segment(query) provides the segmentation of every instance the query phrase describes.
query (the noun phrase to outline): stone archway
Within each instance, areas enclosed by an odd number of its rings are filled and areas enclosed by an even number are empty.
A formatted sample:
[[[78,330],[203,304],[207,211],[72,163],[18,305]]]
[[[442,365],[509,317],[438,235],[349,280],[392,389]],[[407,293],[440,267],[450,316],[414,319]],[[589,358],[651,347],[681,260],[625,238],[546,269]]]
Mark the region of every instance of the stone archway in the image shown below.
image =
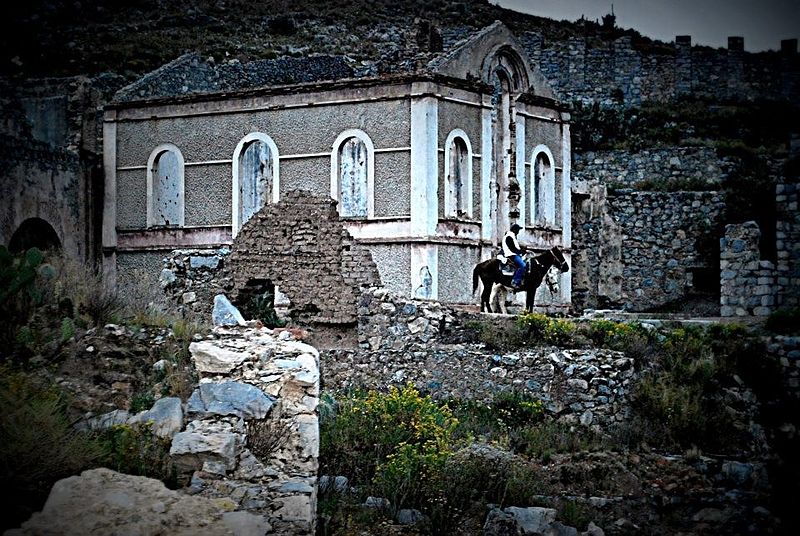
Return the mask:
[[[43,250],[61,250],[62,245],[61,241],[53,227],[46,220],[35,217],[24,220],[11,237],[8,246],[9,251],[14,254],[21,252],[33,247]]]
[[[309,192],[297,190],[287,193],[278,203],[266,205],[243,226],[234,241],[226,269],[233,285],[232,299],[239,302],[241,294],[253,280],[270,281],[290,300],[289,315],[298,323],[307,324],[351,325],[355,323],[359,291],[362,286],[378,286],[380,282],[377,268],[368,249],[357,244],[341,222],[333,199],[314,195]]]

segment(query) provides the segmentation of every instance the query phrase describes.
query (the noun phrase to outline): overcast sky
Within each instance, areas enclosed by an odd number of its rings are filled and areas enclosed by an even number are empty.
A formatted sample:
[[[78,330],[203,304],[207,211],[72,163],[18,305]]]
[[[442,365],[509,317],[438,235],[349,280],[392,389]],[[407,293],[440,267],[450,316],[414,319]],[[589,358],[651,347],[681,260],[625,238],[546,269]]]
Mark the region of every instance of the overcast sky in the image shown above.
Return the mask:
[[[588,19],[595,20],[610,12],[612,3],[618,27],[635,29],[644,35],[667,42],[673,41],[676,35],[691,35],[693,44],[705,45],[715,47],[727,47],[727,36],[743,36],[746,51],[780,50],[780,40],[800,37],[800,1],[795,0],[489,0],[506,8],[560,20],[578,20],[583,14]]]

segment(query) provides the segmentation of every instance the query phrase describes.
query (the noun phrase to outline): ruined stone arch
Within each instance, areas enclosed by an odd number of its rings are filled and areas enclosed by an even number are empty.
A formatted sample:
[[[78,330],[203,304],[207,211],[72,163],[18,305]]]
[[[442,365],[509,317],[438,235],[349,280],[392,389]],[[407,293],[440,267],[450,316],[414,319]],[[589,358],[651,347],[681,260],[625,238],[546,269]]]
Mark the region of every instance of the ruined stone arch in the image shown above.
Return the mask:
[[[46,220],[36,217],[25,219],[14,232],[9,240],[8,249],[13,254],[22,252],[30,248],[35,247],[41,250],[60,250],[63,245],[55,229]]]
[[[245,136],[237,145],[234,151],[232,161],[232,236],[236,236],[244,223],[267,202],[277,203],[280,195],[279,185],[280,183],[279,154],[276,144],[268,135],[258,132],[254,132]]]
[[[160,145],[153,150],[148,158],[147,171],[147,227],[162,226],[175,226],[182,227],[184,223],[184,159],[182,153],[175,145],[169,143]]]
[[[445,147],[445,182],[444,213],[445,217],[461,217],[472,218],[473,214],[472,198],[473,194],[472,175],[472,148],[468,135],[461,129],[453,129],[446,138]]]
[[[546,145],[541,144],[532,149],[530,164],[530,186],[529,190],[531,199],[530,210],[530,220],[533,225],[540,226],[553,226],[556,222],[556,199],[555,160],[551,151]]]
[[[338,211],[341,217],[364,218],[374,218],[374,145],[371,139],[364,131],[357,129],[350,129],[343,132],[337,137],[332,146],[331,163],[331,197],[338,201]]]
[[[484,82],[493,85],[496,73],[501,72],[507,76],[510,82],[509,89],[511,93],[517,95],[529,89],[532,75],[530,67],[527,63],[514,48],[509,45],[498,45],[490,51],[484,59],[482,71]]]

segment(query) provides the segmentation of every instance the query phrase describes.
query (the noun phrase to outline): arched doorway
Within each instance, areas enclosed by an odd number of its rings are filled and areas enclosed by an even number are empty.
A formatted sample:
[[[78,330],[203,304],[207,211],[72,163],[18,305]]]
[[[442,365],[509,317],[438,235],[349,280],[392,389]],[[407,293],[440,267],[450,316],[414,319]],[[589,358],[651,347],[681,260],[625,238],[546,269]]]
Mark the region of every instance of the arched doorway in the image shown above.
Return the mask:
[[[8,250],[13,254],[21,252],[34,247],[44,250],[60,250],[62,245],[57,233],[48,222],[40,218],[29,218],[24,221],[13,234],[9,242]]]

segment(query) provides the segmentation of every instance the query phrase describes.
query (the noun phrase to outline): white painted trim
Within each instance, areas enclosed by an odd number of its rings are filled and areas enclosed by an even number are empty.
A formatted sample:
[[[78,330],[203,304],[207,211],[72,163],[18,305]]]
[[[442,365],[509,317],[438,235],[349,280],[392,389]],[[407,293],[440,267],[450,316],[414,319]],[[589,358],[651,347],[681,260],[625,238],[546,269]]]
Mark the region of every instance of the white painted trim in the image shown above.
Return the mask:
[[[487,105],[481,102],[474,102],[462,99],[446,96],[438,93],[434,96],[444,101],[452,102],[461,104],[468,105],[480,108],[487,108],[491,109],[491,105]]]
[[[379,148],[374,150],[375,153],[380,153],[403,152],[410,152],[411,148],[412,147],[408,146],[406,147],[399,147],[383,148]]]
[[[492,112],[491,108],[482,108],[481,135],[481,155],[491,155],[481,159],[481,238],[489,243],[492,239],[494,225],[493,218],[493,208],[494,204],[492,186],[493,148]]]
[[[272,195],[272,203],[278,203],[280,196],[280,156],[276,145],[270,136],[260,132],[251,132],[241,139],[234,150],[232,160],[232,236],[235,237],[241,227],[242,223],[238,222],[239,208],[239,161],[241,157],[241,153],[245,150],[246,146],[255,141],[260,141],[267,145],[271,154],[272,170],[272,183],[271,187]]]
[[[116,193],[117,187],[116,166],[117,154],[116,147],[117,123],[107,122],[103,124],[103,142],[104,188],[103,213],[102,246],[106,248],[112,248],[116,246],[117,239],[116,232],[116,220],[117,204]]]
[[[525,147],[526,129],[525,120],[517,117],[515,122],[516,126],[515,134],[516,146],[516,168],[515,172],[520,190],[520,199],[518,204],[519,216],[518,224],[525,228],[527,204],[527,179],[525,169]]]
[[[232,164],[233,160],[225,159],[218,160],[212,160],[192,162],[187,162],[183,165],[186,167],[198,166],[219,165],[228,165]]]
[[[412,235],[417,236],[431,236],[435,234],[438,220],[438,173],[439,169],[438,152],[438,99],[428,96],[411,100],[411,146],[410,163],[411,167],[410,188],[410,206]]]
[[[374,218],[374,193],[375,169],[374,158],[375,150],[374,145],[370,137],[363,130],[357,129],[348,129],[341,133],[332,144],[331,161],[331,197],[338,202],[340,200],[339,177],[339,152],[342,144],[351,137],[355,137],[362,141],[366,146],[368,158],[367,165],[367,218]]]
[[[144,165],[139,165],[135,166],[122,166],[116,167],[116,171],[133,171],[146,170],[148,166]],[[112,123],[115,125],[116,127],[116,123]],[[104,127],[105,129],[105,124]]]
[[[540,144],[532,149],[528,174],[531,187],[531,195],[534,196],[536,191],[535,184],[537,177],[535,177],[536,170],[535,165],[536,159],[541,152],[548,158],[550,164],[550,175],[548,178],[549,185],[553,187],[552,198],[554,206],[555,200],[555,160],[551,151],[546,145]],[[540,209],[538,199],[532,198],[529,212],[531,225],[540,225],[541,221],[537,217],[537,213]],[[548,227],[555,226],[555,221],[550,221]],[[556,207],[553,206],[553,219],[555,219],[555,211]]]
[[[466,207],[467,217],[472,218],[473,214],[473,182],[472,147],[468,135],[461,129],[458,128],[451,131],[448,135],[445,142],[444,157],[444,186],[445,190],[444,201],[444,218],[455,216],[452,212],[453,208],[453,199],[449,187],[451,147],[456,137],[460,138],[466,146],[467,153],[466,158],[466,176],[461,179],[465,182],[461,185],[465,187]]]
[[[411,294],[411,298],[430,299],[434,300],[438,299],[438,281],[439,277],[438,268],[438,248],[436,244],[428,243],[424,244],[411,244]],[[426,295],[422,291],[426,283],[422,278],[428,276],[432,277],[429,282],[430,286],[430,294]]]
[[[147,170],[147,217],[146,224],[148,228],[156,225],[153,212],[153,169],[157,159],[160,155],[168,151],[176,154],[179,164],[179,199],[180,215],[177,227],[183,227],[185,222],[185,186],[184,163],[184,158],[178,147],[171,143],[167,143],[158,146],[152,151],[148,159]]]
[[[525,111],[518,111],[517,113],[524,116],[528,118],[540,120],[548,122],[554,122],[558,123],[561,122],[561,118],[556,118],[538,115]]]
[[[571,193],[571,149],[570,126],[568,122],[563,125],[562,142],[562,161],[563,167],[561,176],[562,202],[561,210],[562,212],[561,223],[563,231],[562,239],[564,248],[571,248],[571,224],[572,220]],[[569,285],[570,292],[569,296],[571,301],[571,282]],[[569,274],[573,273],[570,270]]]

